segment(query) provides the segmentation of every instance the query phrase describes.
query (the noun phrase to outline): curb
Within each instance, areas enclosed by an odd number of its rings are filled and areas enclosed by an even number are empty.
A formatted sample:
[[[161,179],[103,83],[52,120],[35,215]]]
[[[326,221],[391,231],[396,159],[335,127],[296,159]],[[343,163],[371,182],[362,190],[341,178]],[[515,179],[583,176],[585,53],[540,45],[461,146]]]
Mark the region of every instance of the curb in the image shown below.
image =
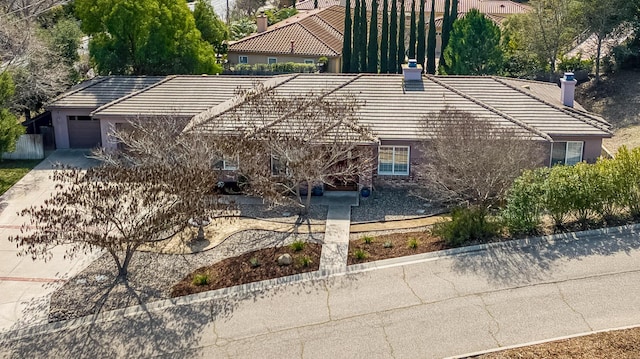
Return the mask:
[[[490,349],[482,351],[447,357],[443,359],[458,359],[475,358],[482,355],[494,353],[512,349],[520,348],[564,340],[587,336],[596,334],[629,329],[640,328],[640,324],[629,326],[605,329],[601,330],[585,332],[581,333],[564,336],[518,344]]]
[[[366,263],[347,266],[346,271],[340,270],[321,270],[255,282],[174,298],[109,311],[78,318],[38,325],[0,333],[0,341],[13,340],[49,332],[55,332],[97,322],[106,322],[125,317],[175,306],[189,305],[213,299],[218,299],[235,295],[249,294],[286,285],[316,280],[322,280],[334,277],[354,274],[403,265],[408,265],[498,248],[520,249],[545,244],[555,244],[561,241],[570,242],[599,235],[606,235],[628,233],[635,233],[640,230],[640,224],[614,227],[528,238],[503,242],[483,244],[382,260]]]

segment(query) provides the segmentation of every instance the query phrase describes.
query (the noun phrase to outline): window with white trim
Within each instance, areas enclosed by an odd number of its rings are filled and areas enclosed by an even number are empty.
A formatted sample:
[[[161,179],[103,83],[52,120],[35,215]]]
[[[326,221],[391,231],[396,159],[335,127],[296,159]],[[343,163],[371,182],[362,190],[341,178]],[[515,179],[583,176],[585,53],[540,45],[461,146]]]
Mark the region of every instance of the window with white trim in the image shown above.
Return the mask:
[[[268,64],[276,64],[277,62],[277,58],[269,57],[268,60]]]
[[[248,56],[242,55],[240,55],[239,58],[239,64],[248,64]]]
[[[238,169],[238,165],[239,159],[237,155],[235,159],[231,159],[226,156],[223,156],[223,159],[218,161],[214,166],[215,168],[225,170],[231,171],[236,170]]]
[[[583,155],[584,141],[568,141],[566,142],[556,142],[552,143],[551,158],[551,165],[573,165],[578,163],[582,161]]]
[[[410,148],[407,146],[380,146],[378,150],[378,175],[409,175],[409,168]]]

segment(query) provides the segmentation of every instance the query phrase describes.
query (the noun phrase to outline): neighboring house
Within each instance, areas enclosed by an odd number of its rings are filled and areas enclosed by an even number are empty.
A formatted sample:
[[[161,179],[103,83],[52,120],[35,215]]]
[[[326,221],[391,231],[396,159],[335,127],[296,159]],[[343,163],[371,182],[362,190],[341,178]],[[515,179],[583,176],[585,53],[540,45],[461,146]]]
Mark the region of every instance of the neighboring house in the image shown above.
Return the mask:
[[[601,155],[602,139],[611,137],[610,125],[603,119],[586,111],[573,100],[575,81],[564,81],[561,89],[554,84],[498,77],[445,76],[420,76],[418,69],[417,80],[399,75],[351,74],[297,74],[268,77],[213,76],[170,76],[141,90],[133,91],[88,112],[102,126],[101,140],[103,147],[114,148],[118,146],[108,135],[108,130],[133,118],[151,118],[168,114],[192,119],[188,127],[194,129],[205,128],[208,121],[233,106],[242,106],[242,101],[235,91],[238,86],[246,88],[261,83],[267,91],[275,91],[284,96],[303,93],[325,94],[327,99],[355,95],[362,105],[358,113],[361,125],[370,127],[376,136],[371,145],[376,147],[378,162],[374,177],[412,179],[417,165],[424,161],[420,146],[425,137],[420,127],[424,117],[448,106],[469,112],[496,125],[511,128],[547,150],[543,162],[572,164],[582,161],[593,162]],[[90,85],[63,97],[54,104],[64,100],[69,109],[77,108],[96,92]],[[72,114],[57,107],[58,117]],[[112,78],[112,83],[117,84],[117,78]]]
[[[328,72],[340,72],[345,12],[343,7],[337,5],[327,8],[308,11],[294,16],[267,27],[267,18],[263,16],[258,17],[258,32],[235,42],[229,42],[227,58],[231,66],[239,64],[263,64],[292,62],[299,63],[317,64],[320,57],[327,57],[329,61],[328,66]]]
[[[346,0],[318,0],[318,8],[314,9],[314,0],[306,0],[296,4],[299,14],[268,27],[266,17],[257,17],[258,32],[247,37],[229,44],[228,53],[228,60],[231,66],[238,64],[263,64],[279,62],[316,63],[322,55],[329,59],[328,72],[341,72],[341,62]],[[494,22],[500,25],[508,15],[528,12],[530,7],[507,0],[459,0],[458,18],[474,8],[478,9]],[[435,9],[436,13],[436,42],[437,56],[440,56],[442,23],[444,0],[437,0]],[[426,0],[425,16],[427,23],[431,12],[431,2]],[[406,25],[409,30],[410,2],[406,0]],[[371,0],[367,0],[367,8],[371,11]],[[416,1],[416,11],[419,11],[419,1]],[[351,6],[355,8],[355,1],[351,1]],[[378,1],[378,6],[381,7],[383,1]],[[404,40],[410,39],[407,33]],[[379,27],[382,20],[378,20]]]

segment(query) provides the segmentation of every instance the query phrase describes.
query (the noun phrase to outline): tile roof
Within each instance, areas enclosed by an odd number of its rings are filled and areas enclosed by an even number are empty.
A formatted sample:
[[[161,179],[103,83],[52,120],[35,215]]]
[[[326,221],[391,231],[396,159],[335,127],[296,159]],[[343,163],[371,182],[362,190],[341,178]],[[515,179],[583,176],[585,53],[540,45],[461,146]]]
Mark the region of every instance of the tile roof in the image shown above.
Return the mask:
[[[344,7],[334,6],[326,9],[318,9],[296,15],[271,26],[264,32],[251,35],[235,42],[229,43],[228,52],[240,52],[301,55],[336,57],[340,55],[342,49],[344,18]]]
[[[148,115],[163,115],[167,114],[191,117],[233,97],[239,88],[252,88],[256,83],[265,81],[268,77],[222,76],[199,76],[179,75],[170,77],[140,91],[128,94],[95,110],[92,115],[99,118],[111,116],[128,118],[143,114]]]
[[[148,87],[166,78],[161,76],[107,76],[105,77],[98,77],[84,82],[74,87],[52,101],[47,107],[50,108],[85,108],[94,109],[134,92]]]
[[[469,112],[496,125],[513,129],[521,136],[550,141],[553,136],[591,136],[610,137],[609,123],[600,118],[584,112],[581,108],[571,109],[565,107],[556,100],[549,101],[548,95],[538,97],[538,91],[542,91],[542,85],[529,93],[517,87],[519,80],[485,77],[429,76],[420,81],[404,82],[402,75],[343,74],[339,75],[309,74],[290,75],[268,89],[276,91],[279,96],[289,96],[293,94],[322,93],[329,99],[354,95],[362,104],[357,114],[362,125],[369,126],[380,139],[414,140],[421,137],[421,124],[424,117],[441,110],[448,106]],[[231,99],[194,117],[187,129],[225,130],[225,118],[231,109],[242,112],[242,100]],[[560,99],[560,91],[558,87],[545,85],[545,91]],[[227,131],[234,131],[230,126]]]

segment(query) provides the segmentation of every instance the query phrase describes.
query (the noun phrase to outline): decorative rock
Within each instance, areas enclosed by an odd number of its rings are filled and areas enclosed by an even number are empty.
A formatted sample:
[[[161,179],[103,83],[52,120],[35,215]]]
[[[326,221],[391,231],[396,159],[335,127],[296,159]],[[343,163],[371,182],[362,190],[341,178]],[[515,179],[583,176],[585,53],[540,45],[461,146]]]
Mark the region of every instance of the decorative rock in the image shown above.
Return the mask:
[[[293,260],[291,255],[287,253],[280,255],[277,259],[277,261],[278,265],[283,266],[292,264]]]
[[[95,278],[96,281],[99,282],[103,282],[108,279],[108,277],[104,275],[96,275]]]
[[[87,280],[85,279],[78,279],[75,281],[78,285],[79,284],[83,285],[87,283]]]
[[[290,217],[291,215],[291,213],[289,212],[283,212],[282,215],[284,217]]]
[[[424,214],[426,211],[424,209],[420,209],[416,211],[418,214]]]

